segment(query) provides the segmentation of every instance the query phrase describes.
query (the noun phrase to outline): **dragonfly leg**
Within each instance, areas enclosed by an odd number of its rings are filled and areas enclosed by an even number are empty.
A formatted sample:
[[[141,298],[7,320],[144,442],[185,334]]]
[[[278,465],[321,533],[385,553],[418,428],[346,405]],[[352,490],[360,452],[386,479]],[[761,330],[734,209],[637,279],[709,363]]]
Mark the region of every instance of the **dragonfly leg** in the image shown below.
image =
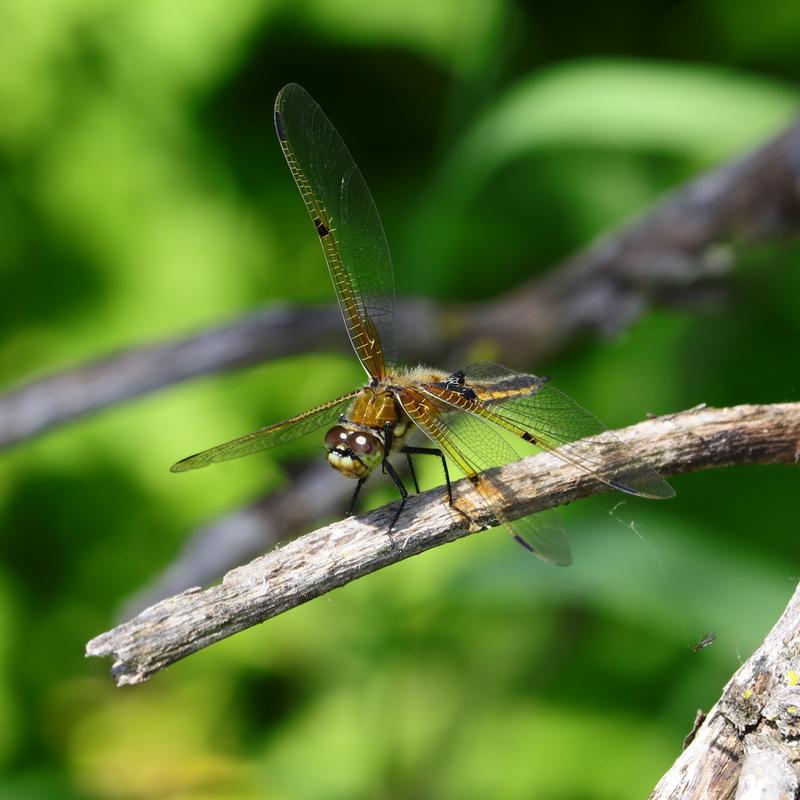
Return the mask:
[[[403,452],[405,453],[408,466],[411,477],[414,485],[415,491],[418,495],[420,492],[420,490],[414,467],[412,458],[410,453],[403,447]]]
[[[387,459],[391,451],[393,440],[393,428],[392,424],[387,422],[384,426],[383,430],[384,436],[384,455],[382,465],[382,473],[387,474]]]
[[[390,534],[396,524],[405,505],[408,497],[408,492],[396,471],[389,461],[384,461],[384,466],[385,472],[389,474],[396,486],[401,496],[401,503],[389,527]]]
[[[437,448],[414,447],[404,446],[401,451],[406,454],[414,481],[415,487],[418,493],[419,490],[411,461],[410,455],[426,455],[438,457],[441,461],[446,483],[449,505],[453,505],[452,491],[450,478],[446,460],[441,450]]]
[[[363,485],[367,478],[367,476],[359,478],[349,506],[347,511],[344,517],[349,517],[353,515],[356,502],[358,496]]]

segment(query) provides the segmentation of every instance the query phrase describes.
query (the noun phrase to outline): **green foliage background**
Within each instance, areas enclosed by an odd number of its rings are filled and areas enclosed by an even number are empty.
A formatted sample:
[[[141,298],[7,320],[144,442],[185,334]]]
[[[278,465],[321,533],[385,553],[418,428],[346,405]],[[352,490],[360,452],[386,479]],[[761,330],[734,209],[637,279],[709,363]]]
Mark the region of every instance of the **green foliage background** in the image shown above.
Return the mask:
[[[196,655],[140,688],[117,690],[108,678],[108,664],[83,660],[84,642],[109,626],[121,601],[168,563],[195,526],[288,480],[278,460],[268,454],[182,477],[166,472],[177,457],[278,419],[350,388],[362,375],[350,357],[313,354],[198,381],[119,407],[16,448],[0,460],[0,797],[204,800],[267,798],[641,798],[674,759],[698,707],[707,707],[781,611],[798,576],[796,473],[787,468],[746,468],[675,478],[678,498],[662,505],[606,496],[564,510],[577,562],[567,571],[530,560],[500,533],[486,533],[397,565]],[[273,136],[270,107],[280,85],[297,80],[317,98],[347,141],[376,197],[394,253],[399,292],[464,301],[491,296],[550,266],[687,178],[777,132],[798,109],[800,8],[795,0],[577,3],[569,6],[490,0],[260,0],[126,3],[98,0],[6,1],[0,9],[0,379],[4,386],[129,345],[196,330],[273,301],[318,302],[332,298],[319,247]],[[796,400],[800,312],[797,248],[785,245],[750,251],[735,269],[728,302],[713,309],[651,313],[613,341],[583,343],[551,363],[512,365],[544,373],[613,426],[693,405]],[[709,630],[719,641],[698,655],[688,646]],[[320,453],[316,439],[295,447],[294,457]],[[376,485],[371,502],[389,499],[389,488]]]

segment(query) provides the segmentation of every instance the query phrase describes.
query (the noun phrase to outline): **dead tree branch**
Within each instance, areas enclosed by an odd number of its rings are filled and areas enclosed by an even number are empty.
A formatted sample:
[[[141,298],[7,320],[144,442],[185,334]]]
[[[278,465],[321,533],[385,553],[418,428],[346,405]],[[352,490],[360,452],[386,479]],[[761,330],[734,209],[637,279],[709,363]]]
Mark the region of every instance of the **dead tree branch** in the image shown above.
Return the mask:
[[[387,529],[395,504],[319,529],[228,573],[220,584],[205,590],[195,588],[152,606],[133,619],[91,640],[86,647],[87,656],[113,656],[112,672],[118,685],[141,683],[161,669],[202,648],[383,567],[481,529],[495,522],[481,505],[476,505],[473,487],[464,480],[453,487],[458,511],[447,506],[442,488],[409,499],[398,526],[389,537]],[[666,475],[734,464],[773,463],[795,464],[800,460],[800,403],[713,409],[701,408],[640,423],[617,432],[618,436]],[[509,506],[504,510],[510,520],[595,493],[606,492],[607,488],[574,466],[548,454],[540,454],[494,471],[509,489]]]
[[[530,364],[548,357],[583,335],[607,336],[627,327],[652,305],[695,303],[703,285],[719,280],[733,262],[731,245],[778,239],[799,230],[800,215],[800,121],[753,152],[721,166],[685,185],[636,221],[602,239],[546,275],[489,304],[445,309],[424,301],[405,301],[400,304],[398,326],[403,331],[406,360],[457,366],[463,363],[477,343],[491,342],[497,359],[513,364]],[[117,403],[192,378],[300,352],[348,346],[335,308],[272,307],[228,324],[168,342],[137,347],[22,384],[0,397],[0,447],[8,446]]]
[[[720,698],[694,733],[690,743],[651,793],[651,800],[686,800],[690,798],[707,798],[715,800],[756,800],[760,798],[795,798],[800,787],[800,665],[800,585],[783,613],[758,650],[737,670],[726,686]]]
[[[274,547],[278,544],[318,525],[320,520],[341,516],[352,496],[353,486],[330,467],[326,460],[318,459],[294,471],[287,485],[199,527],[185,542],[182,549],[164,571],[126,600],[119,612],[118,619],[123,620],[136,615],[145,608],[165,598],[197,585],[207,585],[219,579],[229,570]]]

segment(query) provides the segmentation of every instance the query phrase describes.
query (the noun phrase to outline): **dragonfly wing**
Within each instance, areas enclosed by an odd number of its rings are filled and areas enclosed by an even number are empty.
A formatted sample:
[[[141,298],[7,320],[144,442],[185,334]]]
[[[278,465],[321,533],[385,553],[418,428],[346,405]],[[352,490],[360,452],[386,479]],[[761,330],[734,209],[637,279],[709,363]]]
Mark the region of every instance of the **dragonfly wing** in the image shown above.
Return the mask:
[[[675,493],[671,486],[643,459],[626,446],[594,416],[565,394],[539,377],[516,372],[498,364],[480,363],[463,370],[464,387],[472,388],[475,396],[472,400],[464,390],[454,391],[441,384],[426,385],[425,390],[440,400],[490,420],[535,445],[552,452],[561,458],[580,467],[613,488],[634,495],[655,499],[672,498]]]
[[[515,520],[511,523],[505,523],[516,540],[524,547],[542,560],[557,566],[570,566],[573,560],[570,546],[564,526],[559,516],[554,509],[545,509],[534,514]]]
[[[459,468],[470,480],[483,500],[497,519],[499,524],[505,525],[522,544],[540,558],[554,564],[565,566],[572,563],[570,547],[562,524],[554,510],[548,509],[520,519],[509,521],[503,511],[509,500],[509,491],[498,480],[487,477],[483,471],[516,460],[520,457],[491,426],[476,417],[438,402],[415,389],[409,388],[399,393],[398,397],[405,411],[412,420]]]
[[[311,409],[290,419],[272,425],[180,460],[170,468],[172,472],[181,472],[203,467],[210,464],[237,458],[293,441],[328,424],[335,423],[359,391],[355,391]]]
[[[386,375],[386,363],[393,364],[395,355],[394,322],[395,295],[393,271],[387,242],[381,221],[370,191],[343,140],[320,107],[303,88],[296,84],[289,84],[280,91],[275,104],[275,126],[284,155],[319,236],[348,334],[359,359],[370,376],[379,380]]]

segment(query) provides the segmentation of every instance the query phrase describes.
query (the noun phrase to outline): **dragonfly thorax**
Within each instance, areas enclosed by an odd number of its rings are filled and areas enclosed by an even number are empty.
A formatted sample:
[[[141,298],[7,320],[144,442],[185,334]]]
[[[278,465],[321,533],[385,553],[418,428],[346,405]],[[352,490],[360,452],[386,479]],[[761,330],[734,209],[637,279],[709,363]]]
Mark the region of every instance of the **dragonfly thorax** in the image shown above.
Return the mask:
[[[356,398],[348,416],[353,423],[377,430],[385,429],[387,425],[394,428],[405,416],[394,392],[380,384],[375,386],[367,386],[363,388]]]

